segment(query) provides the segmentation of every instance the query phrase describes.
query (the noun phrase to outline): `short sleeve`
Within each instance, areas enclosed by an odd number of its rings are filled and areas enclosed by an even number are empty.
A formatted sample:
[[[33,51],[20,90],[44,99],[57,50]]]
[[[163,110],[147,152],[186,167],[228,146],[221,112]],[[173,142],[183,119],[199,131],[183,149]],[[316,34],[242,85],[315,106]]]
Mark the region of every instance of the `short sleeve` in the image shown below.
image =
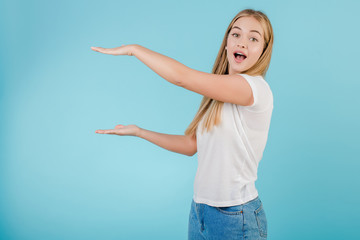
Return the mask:
[[[273,107],[273,97],[272,92],[269,85],[268,84],[264,79],[262,76],[252,76],[245,74],[238,74],[240,75],[246,79],[250,86],[252,90],[254,99],[254,103],[253,104],[249,106],[245,106],[245,108],[252,111],[261,112]]]

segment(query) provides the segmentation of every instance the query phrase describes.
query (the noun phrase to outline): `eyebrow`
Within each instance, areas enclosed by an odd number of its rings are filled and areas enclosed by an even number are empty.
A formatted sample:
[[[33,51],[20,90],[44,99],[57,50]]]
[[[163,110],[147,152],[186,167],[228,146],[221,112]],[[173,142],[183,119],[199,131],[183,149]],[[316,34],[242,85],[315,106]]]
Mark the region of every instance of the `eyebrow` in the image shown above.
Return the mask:
[[[255,32],[259,34],[261,36],[262,36],[259,31],[255,30],[250,30],[250,32]],[[236,28],[242,30],[240,27],[234,26],[232,29]]]

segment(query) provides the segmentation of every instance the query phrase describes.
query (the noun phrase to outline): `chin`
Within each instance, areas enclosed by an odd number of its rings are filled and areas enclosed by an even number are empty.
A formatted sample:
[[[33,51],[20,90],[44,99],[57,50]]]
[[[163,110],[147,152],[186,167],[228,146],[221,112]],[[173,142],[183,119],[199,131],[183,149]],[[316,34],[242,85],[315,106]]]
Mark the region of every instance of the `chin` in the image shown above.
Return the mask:
[[[243,73],[249,69],[247,68],[248,69],[240,68],[236,68],[238,69],[233,69],[233,72],[237,74],[238,73]]]

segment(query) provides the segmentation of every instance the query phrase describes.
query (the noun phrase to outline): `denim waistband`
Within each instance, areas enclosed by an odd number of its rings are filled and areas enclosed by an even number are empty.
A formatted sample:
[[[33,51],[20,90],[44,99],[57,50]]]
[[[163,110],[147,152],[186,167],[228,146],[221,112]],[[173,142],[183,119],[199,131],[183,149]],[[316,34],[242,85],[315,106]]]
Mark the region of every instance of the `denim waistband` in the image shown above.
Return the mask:
[[[256,208],[260,206],[262,202],[261,201],[258,195],[257,197],[247,202],[237,205],[235,205],[230,207],[241,206],[247,206],[251,208],[251,207]],[[202,205],[206,205],[212,207],[212,206],[202,203],[197,203],[193,200],[192,200],[194,204],[198,206]]]
[[[257,197],[245,203],[244,203],[240,205],[244,205],[252,207],[259,207],[257,206],[261,205],[261,201],[258,195]]]

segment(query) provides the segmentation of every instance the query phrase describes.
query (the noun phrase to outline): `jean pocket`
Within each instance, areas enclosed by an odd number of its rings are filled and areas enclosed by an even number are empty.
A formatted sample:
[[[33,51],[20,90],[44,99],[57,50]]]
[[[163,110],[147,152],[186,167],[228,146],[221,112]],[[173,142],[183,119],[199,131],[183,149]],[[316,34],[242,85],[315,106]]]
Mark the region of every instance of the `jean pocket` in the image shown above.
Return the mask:
[[[267,237],[267,221],[264,209],[263,210],[263,206],[261,203],[260,207],[255,210],[255,215],[259,231],[260,236],[263,237]]]
[[[243,213],[242,208],[240,205],[235,205],[237,206],[223,207],[216,207],[217,210],[222,213],[228,215],[239,215]]]

